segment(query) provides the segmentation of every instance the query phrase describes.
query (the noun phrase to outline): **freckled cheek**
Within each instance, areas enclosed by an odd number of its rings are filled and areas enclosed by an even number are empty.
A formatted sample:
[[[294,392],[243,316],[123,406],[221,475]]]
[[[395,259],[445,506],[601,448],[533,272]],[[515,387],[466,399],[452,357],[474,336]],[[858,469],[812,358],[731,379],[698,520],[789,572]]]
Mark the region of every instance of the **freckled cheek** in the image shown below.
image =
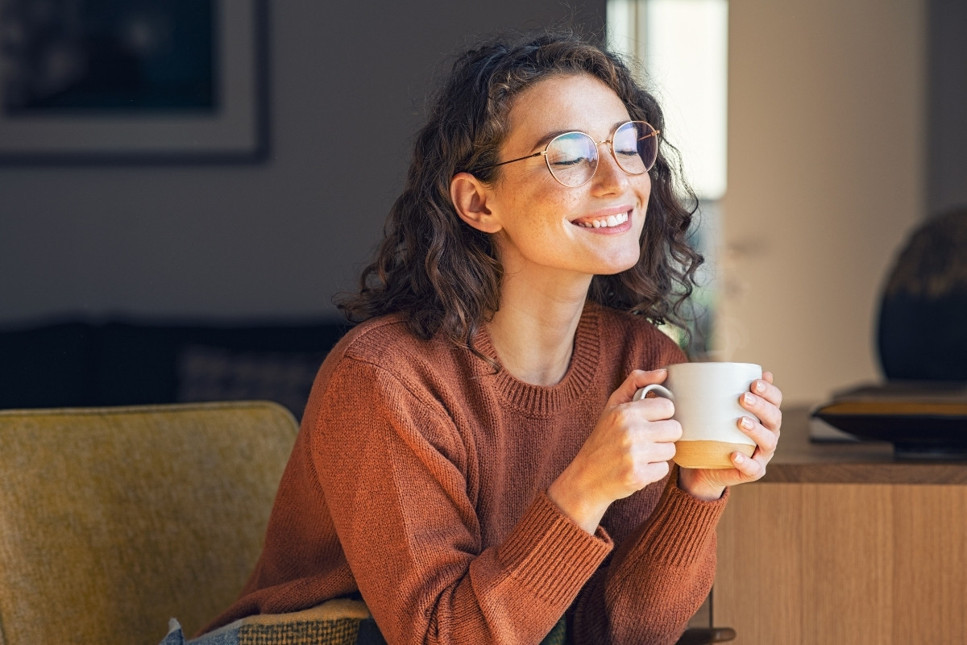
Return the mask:
[[[526,213],[525,217],[529,228],[542,229],[554,228],[567,230],[572,225],[568,222],[581,213],[579,201],[569,198],[563,198],[559,191],[548,190],[534,193],[527,198],[518,202],[521,214]]]
[[[568,221],[581,215],[587,207],[580,190],[564,187],[551,178],[546,172],[530,181],[505,184],[505,195],[510,198],[503,203],[504,208],[517,220],[518,226],[533,232],[540,230],[568,230],[572,225]],[[647,184],[645,188],[647,195]]]
[[[542,209],[547,217],[555,217],[564,222],[574,218],[580,216],[587,207],[586,202],[582,202],[578,194],[565,193],[560,190],[547,190],[539,198]],[[575,189],[573,192],[578,193]],[[564,190],[568,189],[560,187]]]

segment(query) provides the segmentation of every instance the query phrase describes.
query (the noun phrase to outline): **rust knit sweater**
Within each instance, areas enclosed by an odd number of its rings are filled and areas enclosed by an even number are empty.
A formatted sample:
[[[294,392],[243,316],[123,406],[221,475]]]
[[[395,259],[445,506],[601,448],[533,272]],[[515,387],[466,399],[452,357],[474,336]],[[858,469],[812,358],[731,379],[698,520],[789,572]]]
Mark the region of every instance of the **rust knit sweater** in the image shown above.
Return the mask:
[[[549,387],[524,384],[470,352],[438,339],[424,341],[411,336],[399,315],[370,320],[351,331],[326,358],[313,387],[300,432],[279,489],[260,560],[239,600],[211,624],[208,630],[249,614],[290,612],[360,591],[389,644],[539,643],[565,613],[571,643],[673,643],[709,591],[715,568],[715,528],[726,501],[702,502],[677,489],[673,475],[611,506],[594,536],[582,531],[546,497],[545,491],[582,446],[612,392],[633,368],[653,369],[685,358],[668,338],[645,320],[589,303],[578,326],[571,365],[561,383]],[[483,354],[497,359],[488,335],[482,331],[474,344]]]

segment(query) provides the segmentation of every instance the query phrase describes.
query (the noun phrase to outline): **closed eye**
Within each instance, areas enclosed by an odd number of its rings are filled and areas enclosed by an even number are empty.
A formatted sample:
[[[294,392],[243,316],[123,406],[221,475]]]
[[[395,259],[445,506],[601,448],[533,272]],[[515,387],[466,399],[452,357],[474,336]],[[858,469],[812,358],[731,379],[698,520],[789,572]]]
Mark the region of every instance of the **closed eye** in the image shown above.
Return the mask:
[[[568,167],[577,165],[583,163],[587,163],[589,159],[583,158],[574,158],[570,159],[557,159],[550,162],[556,167]]]

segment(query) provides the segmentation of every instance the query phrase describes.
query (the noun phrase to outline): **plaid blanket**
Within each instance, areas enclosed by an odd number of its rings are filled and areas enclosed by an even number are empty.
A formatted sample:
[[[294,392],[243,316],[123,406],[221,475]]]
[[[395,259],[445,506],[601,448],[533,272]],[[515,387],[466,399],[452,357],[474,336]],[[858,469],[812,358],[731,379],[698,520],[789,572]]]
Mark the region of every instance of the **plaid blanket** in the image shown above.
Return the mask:
[[[181,626],[175,618],[170,620],[168,633],[159,645],[387,645],[364,603],[349,599],[334,599],[308,610],[284,614],[253,616],[241,619],[198,638],[186,640]],[[565,621],[563,617],[540,645],[566,645]]]

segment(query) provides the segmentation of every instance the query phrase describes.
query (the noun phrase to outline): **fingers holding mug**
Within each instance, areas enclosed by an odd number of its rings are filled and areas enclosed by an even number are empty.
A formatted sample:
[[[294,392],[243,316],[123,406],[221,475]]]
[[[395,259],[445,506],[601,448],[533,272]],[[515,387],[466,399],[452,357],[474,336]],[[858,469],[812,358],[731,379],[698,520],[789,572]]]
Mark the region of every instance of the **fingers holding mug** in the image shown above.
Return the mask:
[[[740,405],[752,416],[744,416],[738,420],[740,429],[756,442],[760,449],[770,455],[775,451],[778,442],[782,420],[782,414],[779,406],[782,400],[782,393],[772,382],[772,373],[765,372],[762,379],[758,379],[752,382],[748,392],[743,393],[740,398]]]

